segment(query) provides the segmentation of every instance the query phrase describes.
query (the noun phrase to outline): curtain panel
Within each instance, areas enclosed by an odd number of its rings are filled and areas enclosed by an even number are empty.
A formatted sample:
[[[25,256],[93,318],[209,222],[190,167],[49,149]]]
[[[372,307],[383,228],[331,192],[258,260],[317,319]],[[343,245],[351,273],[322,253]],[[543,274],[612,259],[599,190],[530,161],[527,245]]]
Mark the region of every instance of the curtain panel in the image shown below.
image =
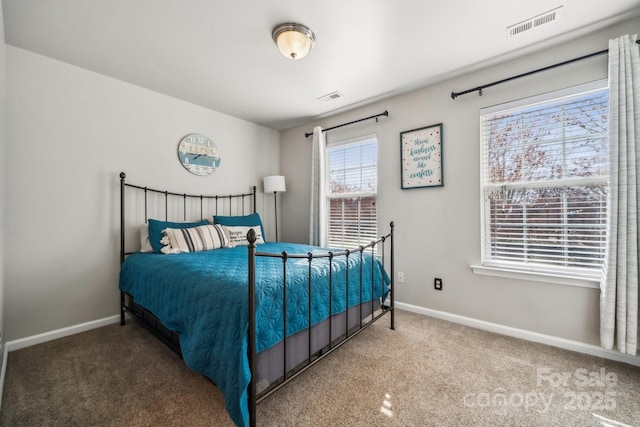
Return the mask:
[[[310,227],[309,244],[324,247],[326,246],[327,232],[327,212],[326,189],[326,145],[325,134],[320,126],[316,126],[313,130],[312,162],[310,216]]]
[[[600,310],[600,326],[601,344],[604,348],[611,349],[615,346],[622,353],[633,355],[637,354],[638,326],[638,202],[640,186],[638,156],[640,152],[637,140],[640,136],[640,59],[639,48],[636,42],[637,36],[626,35],[609,41],[609,55],[610,161],[611,176],[609,202],[607,255],[601,285]]]

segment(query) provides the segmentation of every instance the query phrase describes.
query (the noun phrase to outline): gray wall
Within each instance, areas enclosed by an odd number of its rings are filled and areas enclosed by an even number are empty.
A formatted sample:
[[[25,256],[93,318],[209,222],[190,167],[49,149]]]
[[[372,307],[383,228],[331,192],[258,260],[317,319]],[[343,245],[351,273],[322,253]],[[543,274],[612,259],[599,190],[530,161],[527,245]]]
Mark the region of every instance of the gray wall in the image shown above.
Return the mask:
[[[396,269],[405,273],[406,283],[398,285],[396,300],[416,306],[590,344],[599,345],[599,293],[597,289],[475,275],[468,266],[480,263],[479,109],[485,107],[607,77],[607,55],[600,56],[487,89],[482,96],[471,94],[452,100],[449,94],[607,48],[609,39],[638,32],[640,19],[636,18],[555,47],[454,78],[429,87],[359,108],[283,132],[281,143],[282,174],[287,177],[287,191],[282,197],[283,240],[308,242],[309,171],[311,140],[303,135],[317,125],[328,127],[389,110],[390,117],[348,126],[328,133],[328,142],[376,132],[379,143],[379,227],[384,231],[392,219],[396,225]],[[443,122],[444,148],[444,188],[401,190],[399,132]],[[433,277],[444,278],[444,291],[434,291]]]
[[[119,270],[119,171],[126,171],[129,182],[151,187],[200,194],[243,192],[256,184],[261,192],[263,176],[279,173],[279,132],[197,106],[14,47],[7,45],[7,125],[6,170],[9,181],[2,203],[6,208],[5,297],[6,339],[13,340],[119,314],[118,274]],[[193,132],[205,134],[218,144],[222,158],[221,168],[209,177],[198,177],[187,172],[177,160],[177,146],[182,136]],[[259,194],[259,210],[268,214],[274,210],[262,205],[274,199]]]
[[[4,307],[4,284],[5,270],[4,266],[5,262],[5,240],[6,228],[5,223],[6,213],[5,215],[6,207],[5,198],[7,177],[6,172],[7,168],[6,149],[7,144],[6,117],[6,49],[4,38],[4,23],[2,7],[2,1],[0,0],[0,107],[0,367],[3,363],[5,338]]]

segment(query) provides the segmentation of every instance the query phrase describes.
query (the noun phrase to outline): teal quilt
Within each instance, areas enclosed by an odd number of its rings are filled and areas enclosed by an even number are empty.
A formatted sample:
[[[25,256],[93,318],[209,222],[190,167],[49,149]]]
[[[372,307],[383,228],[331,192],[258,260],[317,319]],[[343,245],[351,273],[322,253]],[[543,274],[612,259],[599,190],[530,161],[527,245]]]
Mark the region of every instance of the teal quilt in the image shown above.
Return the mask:
[[[155,314],[166,327],[179,333],[183,358],[189,368],[204,375],[216,384],[224,395],[227,409],[233,421],[240,426],[248,425],[247,389],[251,376],[248,359],[248,251],[246,246],[201,252],[177,254],[135,253],[127,257],[120,271],[120,290],[131,294],[138,303]],[[361,304],[360,277],[363,276],[362,302],[383,298],[388,290],[389,278],[378,258],[364,252],[360,267],[360,253],[351,253],[348,264],[344,256],[334,257],[332,264],[332,314],[343,312],[346,308]],[[284,336],[283,307],[283,260],[278,257],[256,257],[256,350],[260,352],[278,343]],[[289,258],[286,264],[287,313],[286,322],[288,336],[307,328],[309,322],[308,259]],[[313,325],[329,317],[329,259],[321,258],[312,260],[311,267],[312,276],[311,319]],[[298,254],[327,253],[326,249],[292,243],[266,243],[258,246],[258,252]],[[347,284],[345,271],[348,267],[349,271]]]

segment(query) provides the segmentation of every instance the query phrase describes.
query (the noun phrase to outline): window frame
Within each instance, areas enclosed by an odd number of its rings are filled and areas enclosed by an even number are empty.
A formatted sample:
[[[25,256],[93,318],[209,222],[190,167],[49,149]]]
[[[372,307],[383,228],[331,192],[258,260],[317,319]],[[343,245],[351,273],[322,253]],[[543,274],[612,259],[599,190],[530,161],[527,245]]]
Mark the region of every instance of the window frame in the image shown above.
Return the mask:
[[[373,221],[374,227],[373,231],[377,238],[378,227],[377,214],[378,181],[379,151],[379,143],[377,134],[373,133],[352,138],[327,143],[325,149],[326,153],[326,180],[324,184],[326,189],[326,210],[327,214],[326,221],[326,241],[328,247],[333,247],[330,237],[331,226],[331,201],[334,199],[358,199],[373,198],[375,209],[375,221]],[[376,180],[376,188],[374,193],[362,191],[350,193],[334,194],[331,191],[331,168],[330,151],[335,148],[363,143],[374,140],[375,142],[375,156],[376,162],[375,166]],[[370,243],[370,241],[364,241],[360,240],[360,245],[365,245]],[[347,247],[352,249],[352,246]]]
[[[548,102],[585,93],[608,89],[608,79],[603,79],[539,95],[480,109],[479,133],[480,137],[480,204],[481,264],[469,266],[475,274],[503,277],[539,282],[559,284],[592,288],[598,288],[602,274],[602,269],[558,268],[551,266],[537,265],[533,267],[522,262],[513,262],[492,259],[487,253],[487,240],[490,239],[487,221],[488,202],[486,198],[487,187],[491,186],[486,183],[485,178],[486,151],[482,134],[483,130],[482,116],[493,113],[532,106],[536,104]],[[566,181],[557,181],[558,186],[566,185]],[[607,199],[607,216],[608,216],[609,203]],[[605,184],[609,184],[608,178]]]

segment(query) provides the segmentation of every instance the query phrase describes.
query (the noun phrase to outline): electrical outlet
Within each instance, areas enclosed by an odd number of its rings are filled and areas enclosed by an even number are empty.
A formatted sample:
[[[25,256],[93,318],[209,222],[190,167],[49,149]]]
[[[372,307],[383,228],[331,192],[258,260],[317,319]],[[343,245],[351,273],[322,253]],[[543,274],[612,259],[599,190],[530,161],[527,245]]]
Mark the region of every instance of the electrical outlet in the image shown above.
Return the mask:
[[[442,290],[443,288],[443,282],[441,278],[434,278],[434,289],[438,290]]]
[[[397,279],[398,283],[404,283],[405,281],[405,277],[404,272],[398,272],[397,275]]]

